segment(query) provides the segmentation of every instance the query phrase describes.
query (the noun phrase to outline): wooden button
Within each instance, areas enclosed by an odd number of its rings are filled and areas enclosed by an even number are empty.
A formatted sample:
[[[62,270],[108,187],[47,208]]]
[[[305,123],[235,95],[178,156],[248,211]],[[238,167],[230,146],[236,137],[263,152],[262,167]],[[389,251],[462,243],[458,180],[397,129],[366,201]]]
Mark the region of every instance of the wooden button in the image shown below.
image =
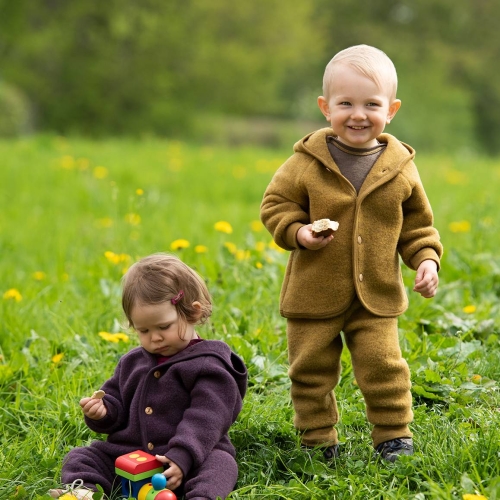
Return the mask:
[[[363,280],[363,274],[359,274],[359,281],[362,282]]]
[[[154,447],[153,443],[149,442],[147,445],[148,450],[150,450],[150,451],[154,449]]]
[[[359,235],[357,239],[359,245],[360,244],[362,243],[362,237],[360,236]]]
[[[153,413],[153,409],[150,407],[146,407],[145,409],[145,413],[149,415]]]
[[[158,370],[154,372],[154,377],[158,379],[159,377],[160,379],[161,374],[162,373]]]

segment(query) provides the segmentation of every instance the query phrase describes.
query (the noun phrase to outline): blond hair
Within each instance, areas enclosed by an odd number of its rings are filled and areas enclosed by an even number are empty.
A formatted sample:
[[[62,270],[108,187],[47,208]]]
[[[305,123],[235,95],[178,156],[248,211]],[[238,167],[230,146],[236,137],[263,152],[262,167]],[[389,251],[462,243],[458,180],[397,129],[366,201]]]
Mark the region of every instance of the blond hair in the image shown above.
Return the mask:
[[[169,302],[173,304],[184,327],[188,324],[201,324],[208,320],[212,311],[212,303],[210,294],[204,280],[192,269],[175,256],[164,253],[156,253],[140,260],[131,266],[122,279],[122,306],[130,327],[134,326],[131,317],[131,312],[136,304],[145,305],[159,304]],[[199,302],[202,308],[197,308],[193,306],[193,302]]]
[[[390,58],[381,50],[371,46],[365,45],[357,45],[345,49],[337,53],[326,66],[323,81],[323,96],[328,99],[335,66],[338,64],[344,64],[351,67],[373,81],[382,89],[387,89],[391,102],[396,98],[397,86],[398,82],[396,69]]]

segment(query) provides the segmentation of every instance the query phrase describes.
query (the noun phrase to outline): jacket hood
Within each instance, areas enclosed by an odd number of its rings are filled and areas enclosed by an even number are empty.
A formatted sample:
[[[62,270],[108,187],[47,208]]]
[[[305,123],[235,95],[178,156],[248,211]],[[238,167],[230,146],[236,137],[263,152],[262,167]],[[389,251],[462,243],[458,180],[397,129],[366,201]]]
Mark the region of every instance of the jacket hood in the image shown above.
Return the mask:
[[[242,398],[244,397],[247,387],[247,378],[248,376],[247,369],[242,359],[232,351],[226,343],[216,340],[203,340],[203,342],[199,342],[187,348],[173,356],[161,365],[166,367],[181,362],[199,357],[212,356],[217,358],[222,361],[235,380]],[[146,356],[154,359],[156,364],[156,356],[141,348]]]
[[[333,170],[338,170],[332,158],[328,147],[326,137],[331,136],[336,137],[336,135],[330,127],[326,127],[313,132],[307,135],[297,142],[295,144],[293,148],[294,152],[299,153],[303,153],[317,159],[327,167]],[[410,146],[400,141],[395,137],[390,134],[384,133],[376,138],[381,143],[387,143],[387,147],[384,155],[389,157],[389,163],[392,163],[392,159],[398,157],[399,161],[395,163],[400,167],[413,159],[415,155],[415,150]]]

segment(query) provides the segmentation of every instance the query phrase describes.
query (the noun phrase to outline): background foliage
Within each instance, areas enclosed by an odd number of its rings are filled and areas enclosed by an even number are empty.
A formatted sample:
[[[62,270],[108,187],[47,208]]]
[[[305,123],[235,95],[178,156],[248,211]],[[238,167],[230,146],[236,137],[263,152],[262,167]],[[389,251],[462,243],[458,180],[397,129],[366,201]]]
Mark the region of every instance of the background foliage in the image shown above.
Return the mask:
[[[224,0],[145,0],[75,1],[55,0],[0,0],[0,78],[7,86],[0,86],[0,108],[13,108],[16,119],[0,117],[0,133],[17,133],[31,129],[96,135],[149,134],[189,137],[199,140],[250,141],[276,145],[289,142],[322,123],[315,99],[321,92],[322,73],[328,60],[339,50],[359,42],[374,45],[387,52],[398,68],[403,106],[390,131],[421,150],[456,151],[461,154],[476,150],[494,154],[500,152],[500,113],[500,82],[495,71],[500,54],[500,37],[496,36],[500,5],[496,0],[458,2],[450,0],[375,0],[355,4],[349,0],[255,0],[247,3]],[[19,95],[24,96],[25,108],[20,112]]]

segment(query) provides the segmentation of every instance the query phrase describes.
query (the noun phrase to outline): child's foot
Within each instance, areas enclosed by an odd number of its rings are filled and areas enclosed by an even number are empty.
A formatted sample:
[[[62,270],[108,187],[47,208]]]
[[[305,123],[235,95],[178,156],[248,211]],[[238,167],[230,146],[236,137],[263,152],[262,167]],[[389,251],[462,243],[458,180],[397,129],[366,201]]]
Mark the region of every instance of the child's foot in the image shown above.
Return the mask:
[[[80,480],[76,480],[70,485],[63,489],[59,488],[49,490],[49,495],[53,498],[64,500],[92,500],[94,491],[87,488],[83,487],[83,482],[80,478]]]
[[[310,452],[311,456],[321,453],[324,458],[329,461],[335,459],[339,457],[339,444],[335,444],[325,447],[315,447],[303,446],[304,449]]]
[[[92,500],[94,491],[86,488],[78,488],[71,491],[67,490],[59,489],[53,489],[49,490],[49,495],[53,498],[61,500]]]
[[[380,444],[375,448],[376,452],[385,460],[391,462],[395,462],[397,458],[401,455],[413,455],[413,442],[411,438],[396,438],[396,439],[387,441]]]

